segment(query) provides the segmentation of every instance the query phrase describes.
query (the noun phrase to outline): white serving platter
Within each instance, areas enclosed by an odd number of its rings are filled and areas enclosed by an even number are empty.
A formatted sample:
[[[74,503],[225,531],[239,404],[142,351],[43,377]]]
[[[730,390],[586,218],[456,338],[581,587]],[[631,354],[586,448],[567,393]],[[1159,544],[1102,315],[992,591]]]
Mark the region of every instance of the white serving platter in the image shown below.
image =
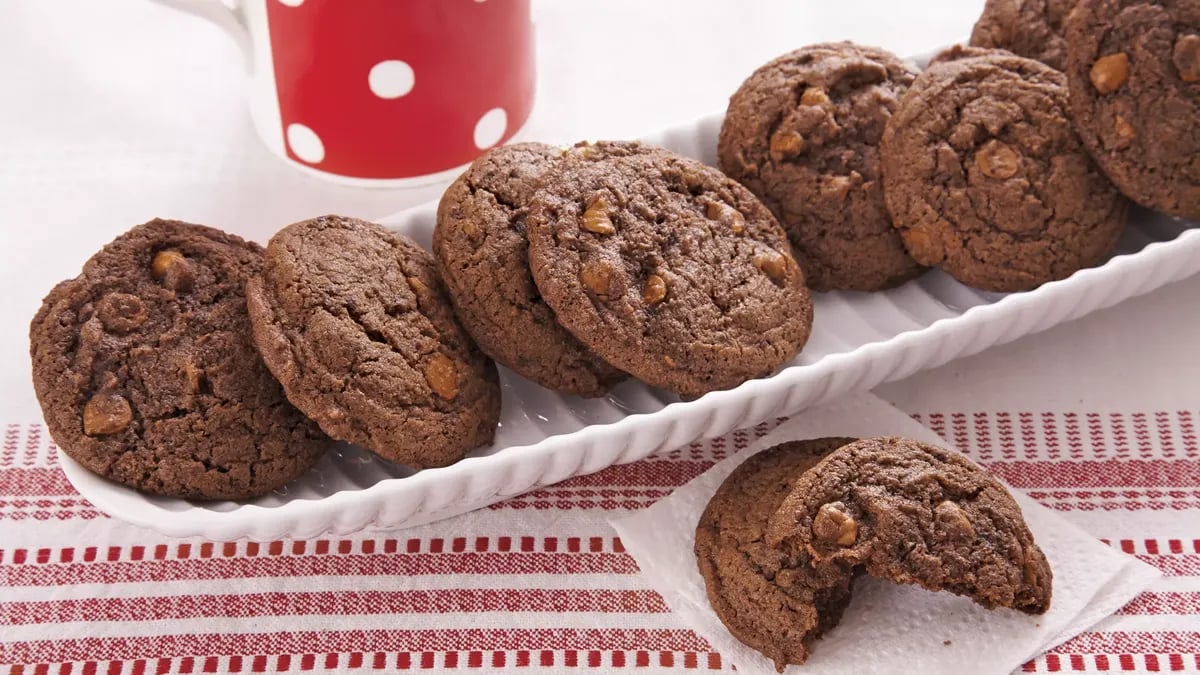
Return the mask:
[[[501,368],[504,410],[494,445],[480,449],[455,465],[413,473],[353,446],[337,446],[312,471],[276,493],[250,502],[196,502],[145,495],[95,476],[59,452],[64,472],[83,496],[109,515],[174,536],[262,540],[347,533],[368,527],[401,528],[444,519],[543,486],[758,423],[772,417],[791,414],[840,394],[869,388],[1057,325],[1200,272],[1200,231],[1191,223],[1136,209],[1116,254],[1101,267],[1086,270],[1026,293],[1003,295],[974,291],[935,271],[894,290],[871,294],[844,292],[816,294],[813,336],[797,359],[774,375],[687,402],[636,382],[625,382],[604,399],[588,400],[555,394]],[[722,114],[715,114],[647,136],[643,139],[712,164]],[[431,203],[392,216],[381,222],[429,246],[437,205]]]

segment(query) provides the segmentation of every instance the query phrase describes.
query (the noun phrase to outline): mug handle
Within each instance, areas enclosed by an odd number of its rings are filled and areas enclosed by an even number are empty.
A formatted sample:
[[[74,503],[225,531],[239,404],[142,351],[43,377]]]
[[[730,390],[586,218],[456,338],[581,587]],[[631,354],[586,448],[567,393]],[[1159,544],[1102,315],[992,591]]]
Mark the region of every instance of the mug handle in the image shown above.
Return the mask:
[[[229,34],[236,44],[242,55],[248,72],[253,61],[252,45],[248,29],[239,16],[237,0],[151,0],[159,4],[200,17],[215,24]]]

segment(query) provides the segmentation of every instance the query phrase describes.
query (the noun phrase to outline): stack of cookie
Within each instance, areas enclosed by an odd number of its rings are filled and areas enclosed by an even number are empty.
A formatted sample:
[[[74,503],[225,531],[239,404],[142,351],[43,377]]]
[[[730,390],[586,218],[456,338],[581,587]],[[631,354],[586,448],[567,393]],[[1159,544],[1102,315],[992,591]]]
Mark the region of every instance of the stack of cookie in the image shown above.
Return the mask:
[[[500,147],[481,158],[447,190],[439,206],[433,248],[453,303],[464,325],[485,352],[514,371],[551,389],[583,396],[599,396],[628,374],[649,384],[688,397],[737,386],[748,379],[768,375],[795,356],[809,337],[813,309],[800,268],[792,257],[786,235],[770,212],[748,190],[711,167],[665,150],[633,142],[582,144],[565,151],[537,143]]]
[[[196,499],[245,499],[268,493],[307,470],[321,457],[331,438],[357,443],[393,461],[420,468],[446,465],[492,440],[501,409],[498,376],[494,363],[479,351],[456,320],[429,252],[371,222],[331,216],[293,224],[274,236],[267,249],[207,227],[159,219],[134,228],[97,253],[77,276],[52,290],[30,326],[33,381],[51,435],[64,451],[94,473],[146,492]]]
[[[811,45],[775,59],[752,74],[732,97],[717,145],[720,167],[765,201],[787,230],[810,285],[814,290],[882,290],[916,277],[925,266],[937,267],[966,284],[986,291],[1026,291],[1104,261],[1112,252],[1125,224],[1126,198],[1169,215],[1200,218],[1200,10],[1188,1],[1080,0],[1068,14],[1068,3],[1054,0],[989,0],[968,47],[939,54],[921,74],[886,52],[848,43]]]
[[[33,383],[50,433],[57,445],[83,466],[104,477],[150,493],[200,499],[242,499],[268,493],[309,469],[322,455],[329,441],[316,425],[294,408],[259,356],[252,337],[244,290],[246,282],[264,271],[263,247],[211,228],[158,219],[124,233],[89,260],[78,277],[58,284],[46,297],[30,328]]]
[[[549,389],[597,397],[629,374],[684,396],[697,396],[773,372],[799,352],[811,331],[812,303],[783,229],[752,193],[714,169],[664,150],[630,142],[608,142],[562,150],[534,143],[500,148],[480,159],[446,192],[439,209],[434,256],[410,240],[365,221],[328,215],[285,227],[264,248],[205,226],[158,220],[136,227],[93,256],[79,277],[55,287],[30,325],[34,383],[51,434],[62,449],[95,473],[147,492],[198,499],[246,499],[272,491],[314,465],[330,439],[358,444],[391,461],[417,468],[444,466],[493,441],[502,400],[495,359]]]
[[[781,673],[787,664],[804,663],[815,639],[837,625],[850,601],[855,579],[864,574],[895,582],[963,595],[988,608],[1008,608],[1039,615],[1050,609],[1053,573],[1024,520],[1020,508],[1002,484],[960,454],[904,438],[884,437],[867,439],[827,438],[786,443],[752,456],[728,476],[711,499],[696,528],[695,553],[713,610],[735,637],[773,660]]]

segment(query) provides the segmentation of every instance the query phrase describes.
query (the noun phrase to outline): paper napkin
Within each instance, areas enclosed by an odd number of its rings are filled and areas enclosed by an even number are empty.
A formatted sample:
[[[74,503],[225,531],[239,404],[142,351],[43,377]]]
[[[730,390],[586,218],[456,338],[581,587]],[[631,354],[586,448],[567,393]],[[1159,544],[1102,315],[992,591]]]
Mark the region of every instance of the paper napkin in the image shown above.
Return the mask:
[[[1054,573],[1052,605],[1045,615],[1031,616],[1012,610],[986,610],[963,597],[862,577],[855,587],[853,599],[839,625],[815,643],[808,663],[789,667],[788,673],[815,675],[830,673],[1010,673],[1034,656],[1082,632],[1129,601],[1160,576],[1157,570],[1108,546],[1016,491],[1012,492]],[[695,526],[711,495],[736,466],[756,452],[790,440],[831,436],[903,436],[947,447],[954,447],[898,410],[871,394],[860,394],[810,410],[789,420],[746,450],[723,461],[658,503],[634,516],[612,521],[625,547],[656,590],[661,593],[673,611],[743,673],[775,673],[773,662],[732,636],[712,611],[693,554]]]

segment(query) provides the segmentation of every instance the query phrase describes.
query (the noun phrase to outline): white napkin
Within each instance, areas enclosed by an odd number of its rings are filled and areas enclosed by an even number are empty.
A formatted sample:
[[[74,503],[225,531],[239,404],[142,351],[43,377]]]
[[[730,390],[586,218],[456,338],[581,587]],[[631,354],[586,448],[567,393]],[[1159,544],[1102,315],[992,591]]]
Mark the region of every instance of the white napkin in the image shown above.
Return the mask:
[[[1054,572],[1052,605],[1044,616],[1031,616],[1011,610],[986,610],[966,598],[864,577],[855,585],[853,600],[836,628],[814,643],[813,653],[803,666],[790,666],[787,672],[808,675],[827,673],[1010,673],[1034,656],[1082,632],[1125,604],[1161,575],[1155,568],[1114,550],[1017,491],[1012,492]],[[743,452],[728,458],[651,507],[631,517],[612,521],[623,543],[653,587],[662,594],[674,613],[704,638],[742,673],[774,673],[773,663],[729,634],[711,608],[693,556],[694,532],[698,518],[714,491],[736,466],[756,452],[789,440],[830,436],[903,436],[947,447],[953,446],[872,394],[861,394],[809,410],[785,423]]]

